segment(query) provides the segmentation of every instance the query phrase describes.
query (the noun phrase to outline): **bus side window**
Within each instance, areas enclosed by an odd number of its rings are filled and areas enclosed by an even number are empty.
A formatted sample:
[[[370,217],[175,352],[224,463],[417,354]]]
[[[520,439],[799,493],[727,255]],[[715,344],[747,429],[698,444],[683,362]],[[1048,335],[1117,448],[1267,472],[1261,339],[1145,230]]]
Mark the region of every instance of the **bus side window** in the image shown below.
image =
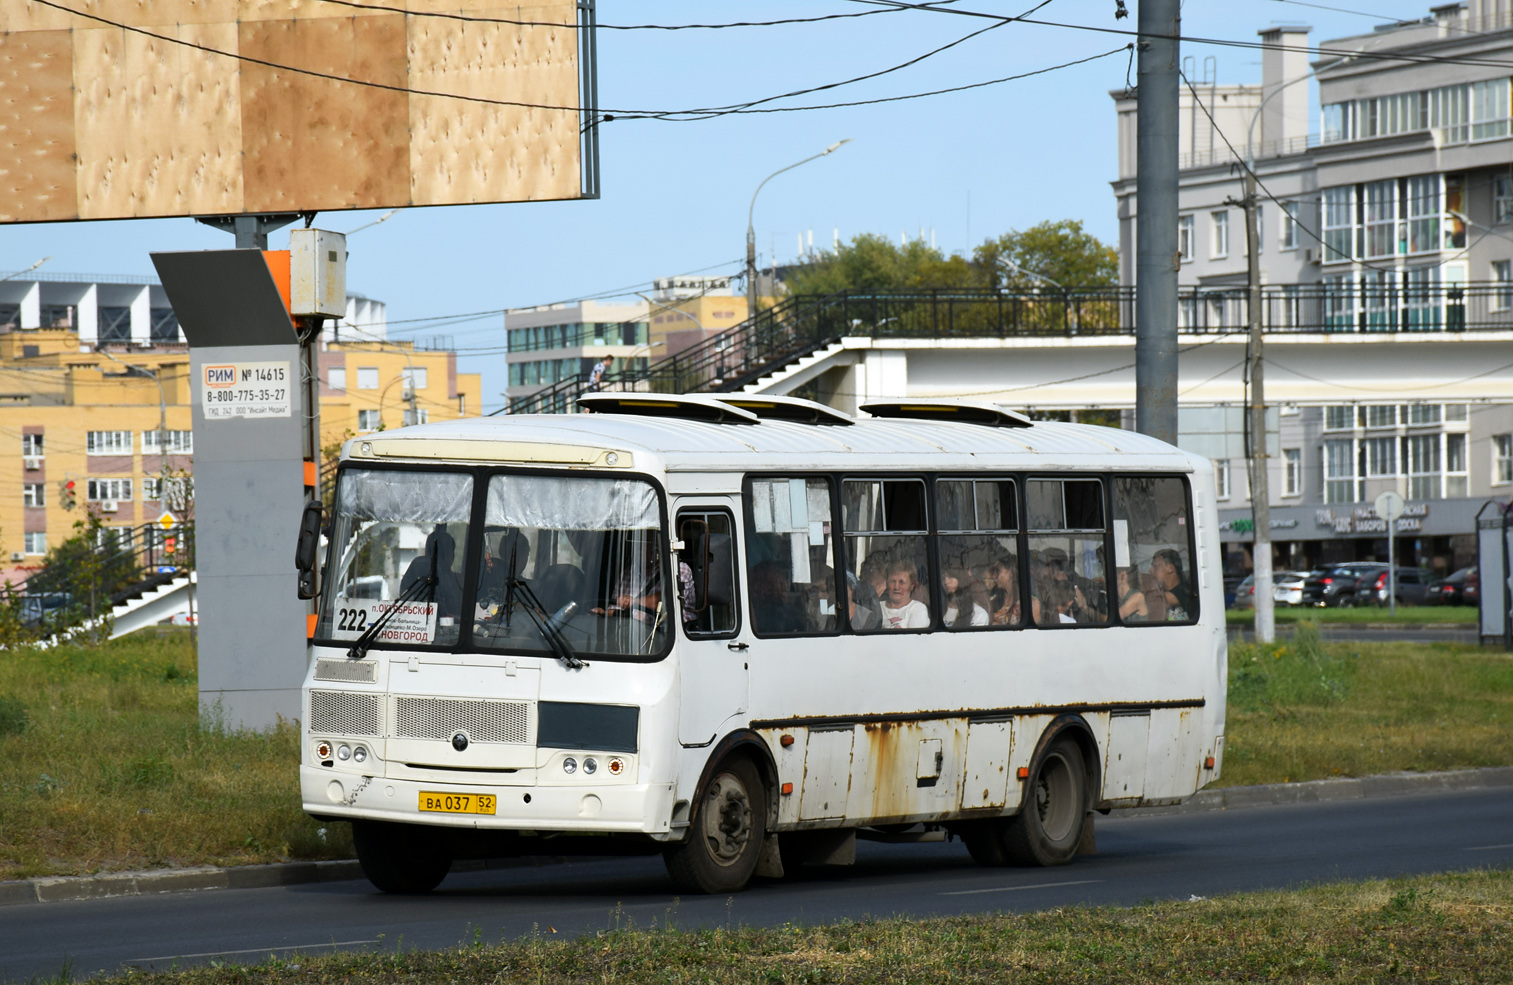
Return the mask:
[[[681,619],[686,634],[690,637],[725,636],[734,634],[738,628],[738,610],[735,604],[735,551],[732,519],[724,510],[707,512],[687,510],[679,513],[677,529],[684,548],[678,555],[678,589]]]
[[[1126,624],[1195,622],[1198,609],[1186,479],[1178,476],[1158,477],[1119,477],[1113,481],[1113,532],[1117,586],[1115,594],[1120,621]]]
[[[986,627],[1015,627],[1023,625],[1022,598],[1018,577],[1017,506],[1015,483],[1008,479],[977,480],[944,478],[935,483],[941,587],[940,616],[942,626],[954,632]]]
[[[842,489],[843,529],[845,536],[848,598],[845,602],[852,631],[928,630],[931,626],[930,591],[926,546],[927,528],[925,485],[921,479],[845,480]]]
[[[1105,566],[1103,484],[1098,478],[1034,479],[1026,481],[1026,522],[1029,533],[1031,614],[1036,626],[1103,624],[1108,621],[1108,596]]]
[[[825,635],[836,633],[836,578],[830,562],[834,555],[831,509],[831,482],[825,478],[756,478],[748,481],[746,556],[748,568],[747,588],[753,629],[760,636]]]

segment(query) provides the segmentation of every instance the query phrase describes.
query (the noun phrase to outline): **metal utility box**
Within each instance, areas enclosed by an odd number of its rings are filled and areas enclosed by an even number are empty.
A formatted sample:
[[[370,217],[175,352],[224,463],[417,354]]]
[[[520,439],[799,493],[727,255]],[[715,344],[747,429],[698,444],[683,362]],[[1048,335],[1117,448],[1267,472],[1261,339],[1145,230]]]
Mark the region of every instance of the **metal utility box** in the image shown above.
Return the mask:
[[[343,316],[346,312],[346,263],[347,255],[344,233],[308,228],[292,230],[290,234],[291,276],[290,310],[293,316]]]

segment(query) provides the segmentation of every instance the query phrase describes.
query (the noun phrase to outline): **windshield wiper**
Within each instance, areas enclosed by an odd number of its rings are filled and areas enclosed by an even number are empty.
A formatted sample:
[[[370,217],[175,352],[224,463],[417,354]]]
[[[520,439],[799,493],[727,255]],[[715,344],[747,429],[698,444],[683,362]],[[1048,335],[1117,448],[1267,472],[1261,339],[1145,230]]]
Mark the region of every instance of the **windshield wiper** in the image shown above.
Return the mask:
[[[363,658],[372,644],[402,606],[417,599],[425,589],[432,589],[432,602],[434,602],[434,586],[439,582],[435,572],[436,560],[433,555],[431,574],[422,578],[400,594],[394,601],[393,605],[374,621],[354,643],[347,653],[348,658],[356,660]]]
[[[556,658],[562,660],[569,669],[580,669],[588,665],[576,653],[574,648],[561,634],[560,629],[577,609],[577,603],[571,600],[555,614],[549,616],[544,607],[527,582],[512,577],[507,585],[512,596],[518,595],[523,608],[551,649]]]

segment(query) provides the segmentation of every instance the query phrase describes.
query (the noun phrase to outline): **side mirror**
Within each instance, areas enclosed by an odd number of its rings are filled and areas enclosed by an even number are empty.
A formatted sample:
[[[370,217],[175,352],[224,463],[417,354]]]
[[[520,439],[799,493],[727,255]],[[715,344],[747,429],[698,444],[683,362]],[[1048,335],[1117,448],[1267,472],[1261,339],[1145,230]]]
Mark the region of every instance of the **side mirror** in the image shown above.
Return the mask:
[[[311,599],[317,597],[316,563],[324,505],[316,499],[306,504],[302,513],[296,550],[295,565],[299,574],[298,587],[298,598]]]

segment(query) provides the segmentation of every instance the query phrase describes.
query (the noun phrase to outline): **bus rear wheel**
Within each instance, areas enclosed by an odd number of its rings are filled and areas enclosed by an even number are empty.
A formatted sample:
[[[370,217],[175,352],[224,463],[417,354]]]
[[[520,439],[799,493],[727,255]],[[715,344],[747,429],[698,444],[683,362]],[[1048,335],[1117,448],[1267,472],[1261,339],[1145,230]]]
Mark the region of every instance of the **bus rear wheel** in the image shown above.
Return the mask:
[[[1085,762],[1078,746],[1071,738],[1061,738],[1051,744],[1032,768],[1019,813],[1005,822],[1002,832],[1002,844],[1007,862],[1018,865],[1051,866],[1069,863],[1077,853],[1088,811],[1088,788]]]
[[[742,758],[724,762],[709,780],[697,803],[687,841],[665,850],[664,861],[675,883],[684,891],[711,894],[735,892],[745,887],[754,873],[766,833],[766,794],[757,770],[749,760]]]
[[[451,854],[437,843],[439,833],[432,832],[432,838],[424,838],[402,826],[368,821],[353,821],[353,844],[364,874],[375,887],[384,892],[395,894],[426,894],[439,885],[449,872],[452,862]]]

